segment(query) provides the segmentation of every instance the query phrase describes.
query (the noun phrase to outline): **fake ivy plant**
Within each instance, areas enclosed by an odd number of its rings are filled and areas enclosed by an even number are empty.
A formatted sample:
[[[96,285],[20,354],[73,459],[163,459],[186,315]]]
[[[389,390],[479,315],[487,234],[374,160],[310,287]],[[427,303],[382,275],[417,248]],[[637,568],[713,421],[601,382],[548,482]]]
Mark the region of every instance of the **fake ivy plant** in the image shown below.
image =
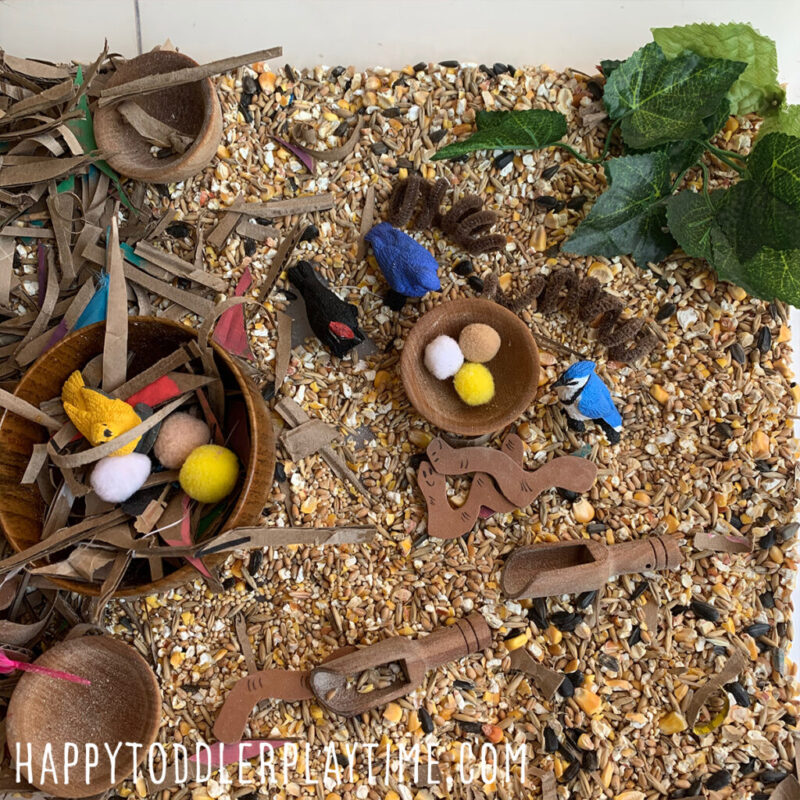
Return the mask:
[[[470,138],[444,147],[434,155],[434,160],[461,156],[475,150],[494,149],[513,150],[560,146],[584,162],[604,164],[608,187],[562,248],[570,254],[613,256],[630,254],[640,266],[665,259],[679,245],[688,255],[705,258],[723,280],[734,282],[755,296],[769,300],[777,298],[800,307],[800,106],[785,106],[785,95],[777,80],[776,44],[744,23],[723,25],[700,24],[653,30],[654,40],[623,61],[605,61],[600,65],[606,77],[603,100],[611,122],[603,154],[597,161],[585,157],[560,140],[566,134],[566,119],[558,112],[544,110],[480,112],[476,115],[476,131]],[[747,156],[723,149],[710,143],[731,114],[758,113],[766,118]],[[708,170],[701,157],[709,151],[740,175],[738,182],[710,191]],[[699,166],[704,176],[700,192],[680,188],[688,171]],[[606,159],[612,136],[619,129],[624,155]]]

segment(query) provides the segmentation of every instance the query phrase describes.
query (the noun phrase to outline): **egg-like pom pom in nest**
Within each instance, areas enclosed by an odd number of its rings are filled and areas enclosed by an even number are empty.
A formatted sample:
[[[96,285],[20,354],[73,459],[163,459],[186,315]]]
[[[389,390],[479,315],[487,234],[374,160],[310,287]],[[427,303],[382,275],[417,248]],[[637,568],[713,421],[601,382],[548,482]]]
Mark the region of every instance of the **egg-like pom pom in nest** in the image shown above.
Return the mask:
[[[428,370],[439,380],[443,380],[455,375],[464,363],[464,357],[458,344],[451,336],[441,335],[431,341],[426,347],[424,353],[424,363]]]
[[[500,349],[501,343],[500,336],[494,328],[484,323],[473,323],[466,326],[461,332],[458,343],[467,361],[478,363],[485,363],[492,360]]]
[[[206,444],[195,449],[188,457],[181,468],[179,477],[180,485],[189,497],[203,503],[217,503],[233,491],[237,481],[239,470],[239,462],[237,456],[229,449],[218,445]]]
[[[179,469],[193,450],[209,441],[211,435],[209,427],[206,422],[185,412],[175,412],[167,417],[163,422],[154,446],[154,454],[161,464],[168,469]]]
[[[114,455],[103,458],[97,462],[90,476],[90,484],[97,495],[103,500],[110,503],[121,503],[127,500],[140,489],[147,479],[151,471],[151,461],[147,455],[135,452],[119,456]]]
[[[476,406],[485,404],[491,401],[495,393],[494,380],[491,372],[482,364],[467,362],[461,368],[454,377],[454,386],[460,398],[469,406]]]

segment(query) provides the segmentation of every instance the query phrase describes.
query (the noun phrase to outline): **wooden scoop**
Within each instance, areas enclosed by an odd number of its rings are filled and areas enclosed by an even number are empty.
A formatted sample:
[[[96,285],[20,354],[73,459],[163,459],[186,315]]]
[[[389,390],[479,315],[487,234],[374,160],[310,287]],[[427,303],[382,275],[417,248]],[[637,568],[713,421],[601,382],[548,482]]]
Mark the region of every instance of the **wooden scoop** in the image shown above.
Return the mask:
[[[311,672],[308,682],[319,702],[330,711],[346,717],[355,716],[409,693],[422,682],[427,671],[489,647],[491,634],[484,617],[477,612],[449,626],[440,628],[424,638],[414,640],[401,637],[393,637],[321,665]],[[359,692],[354,679],[365,670],[386,666],[398,662],[402,669],[402,676],[390,686],[368,692]]]
[[[589,539],[532,545],[516,549],[508,557],[501,578],[501,586],[504,593],[511,599],[546,597],[564,594],[572,594],[601,588],[608,580],[619,575],[676,568],[682,562],[683,556],[675,538],[668,536],[656,536],[610,546]]]

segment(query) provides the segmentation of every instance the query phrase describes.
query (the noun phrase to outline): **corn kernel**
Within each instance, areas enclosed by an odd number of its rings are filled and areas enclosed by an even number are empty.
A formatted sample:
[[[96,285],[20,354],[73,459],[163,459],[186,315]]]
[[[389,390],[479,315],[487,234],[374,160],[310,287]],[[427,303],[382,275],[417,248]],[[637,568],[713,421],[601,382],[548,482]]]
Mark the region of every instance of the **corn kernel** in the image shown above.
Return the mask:
[[[666,735],[682,732],[687,729],[687,724],[682,715],[674,711],[662,717],[659,721],[659,726],[662,732]]]
[[[383,713],[383,718],[388,722],[395,724],[401,720],[403,715],[403,709],[396,703],[392,702],[387,705]]]
[[[659,404],[664,405],[668,401],[669,395],[667,391],[661,386],[657,384],[651,385],[650,392],[651,395]]]
[[[580,523],[587,523],[594,519],[595,515],[595,510],[591,503],[586,498],[582,498],[573,504],[572,509],[575,520]]]
[[[580,707],[587,715],[592,716],[596,715],[601,711],[602,701],[600,697],[593,691],[584,687],[580,687],[575,690],[575,700]]]
[[[551,644],[556,644],[560,643],[563,637],[562,633],[559,629],[552,625],[551,625],[546,629],[545,634]]]
[[[517,649],[525,645],[528,640],[528,635],[527,631],[504,642],[504,643],[508,651],[512,651]]]
[[[751,439],[749,445],[750,452],[754,459],[759,459],[767,457],[770,452],[770,441],[768,435],[764,432],[760,430],[757,430]]]
[[[497,726],[492,724],[484,724],[482,727],[482,732],[490,743],[495,744],[503,740],[504,737],[503,730]]]

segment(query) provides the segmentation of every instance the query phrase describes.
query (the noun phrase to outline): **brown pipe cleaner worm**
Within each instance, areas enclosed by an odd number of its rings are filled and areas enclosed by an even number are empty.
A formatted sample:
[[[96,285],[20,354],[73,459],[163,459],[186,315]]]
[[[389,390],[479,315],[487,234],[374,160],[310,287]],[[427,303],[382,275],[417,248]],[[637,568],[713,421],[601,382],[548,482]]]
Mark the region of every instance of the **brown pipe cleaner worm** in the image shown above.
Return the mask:
[[[441,209],[444,196],[449,186],[448,182],[441,178],[434,182],[424,180],[418,174],[396,183],[390,197],[388,219],[396,227],[405,227],[413,222],[413,228],[424,229],[437,226],[456,243],[471,254],[475,255],[501,249],[505,246],[506,240],[502,234],[489,234],[490,230],[497,220],[497,214],[488,210],[483,210],[483,200],[476,195],[469,194],[453,204],[452,208],[444,214]]]
[[[517,314],[536,300],[536,310],[545,315],[555,313],[562,304],[570,310],[576,310],[579,320],[588,323],[600,317],[598,340],[607,347],[609,359],[620,362],[634,362],[648,354],[659,341],[651,331],[642,331],[645,320],[639,317],[620,319],[624,306],[620,299],[602,289],[600,282],[590,277],[581,277],[574,268],[563,267],[546,276],[538,275],[532,277],[526,289],[515,299],[508,298],[500,288],[494,275],[485,280],[484,295]]]

